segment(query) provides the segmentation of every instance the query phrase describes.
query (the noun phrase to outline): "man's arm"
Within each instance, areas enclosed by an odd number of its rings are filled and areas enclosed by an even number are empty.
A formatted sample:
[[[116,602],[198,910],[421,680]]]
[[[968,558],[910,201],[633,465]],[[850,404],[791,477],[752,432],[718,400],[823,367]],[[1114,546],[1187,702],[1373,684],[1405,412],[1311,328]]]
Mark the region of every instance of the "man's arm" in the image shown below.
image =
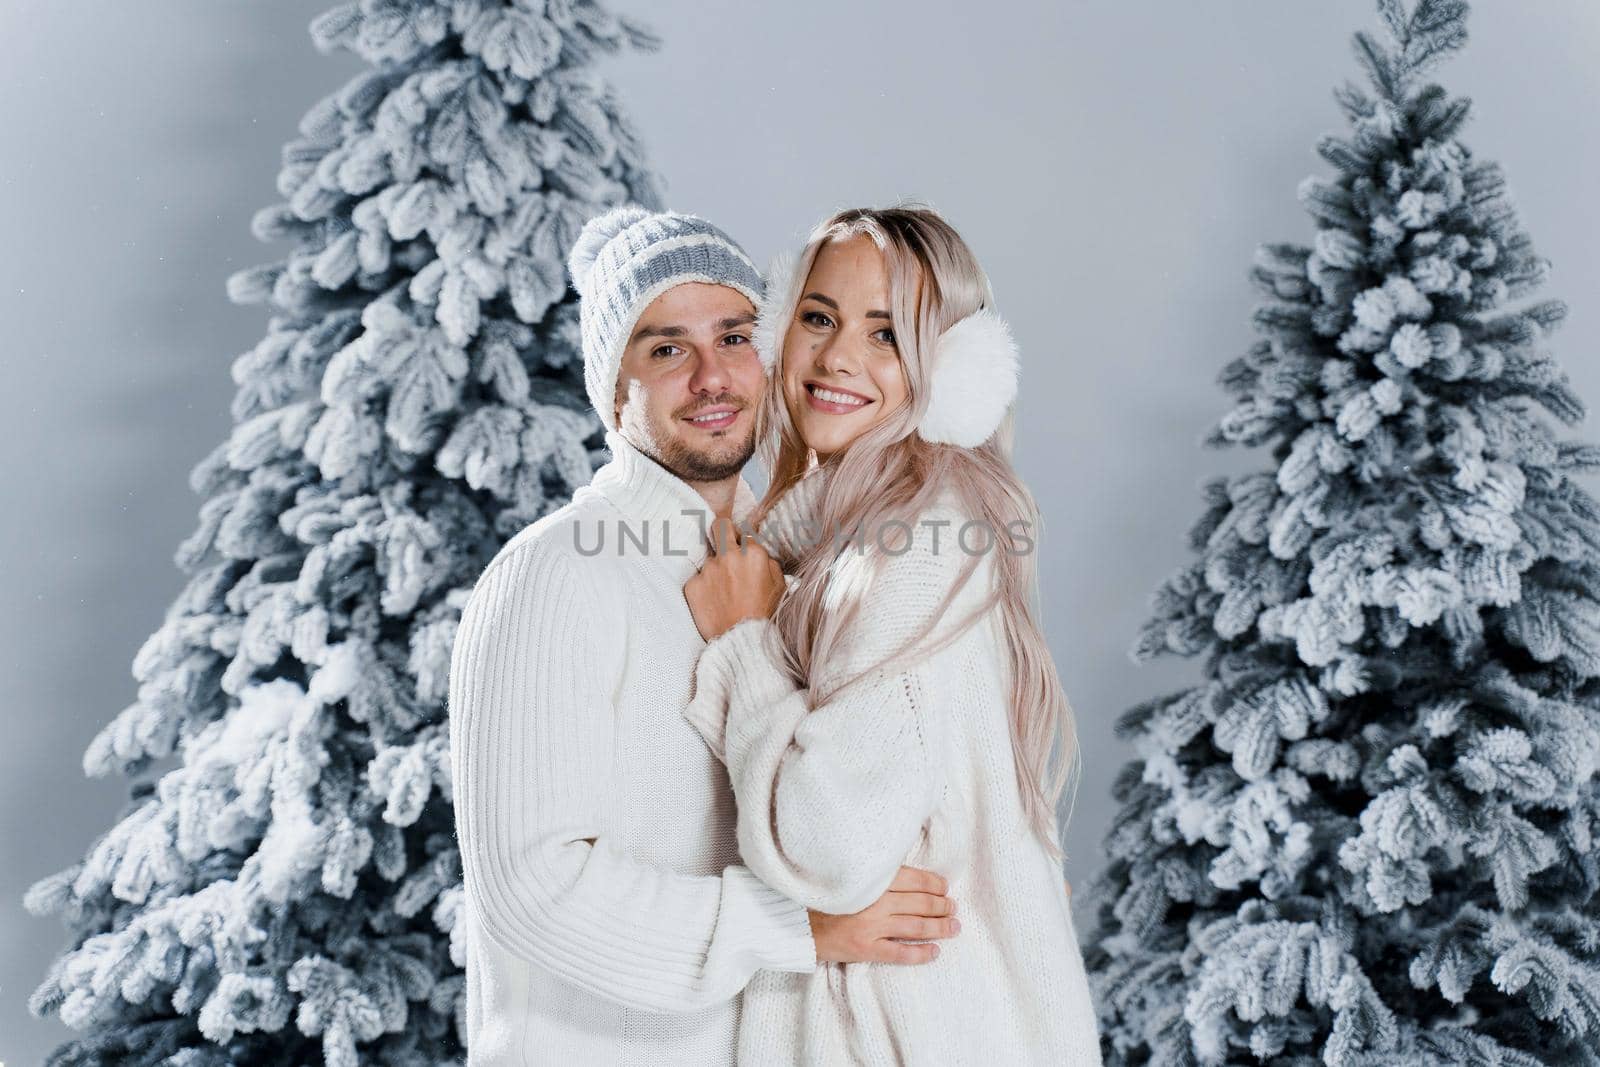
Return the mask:
[[[621,619],[596,619],[602,603],[579,563],[538,542],[530,542],[495,561],[476,582],[453,645],[449,696],[453,789],[466,896],[489,937],[502,948],[606,999],[650,1011],[694,1011],[734,996],[759,968],[810,972],[817,961],[806,910],[759,881],[745,866],[729,866],[721,875],[691,876],[636,861],[602,831],[613,784],[614,710],[598,664]]]

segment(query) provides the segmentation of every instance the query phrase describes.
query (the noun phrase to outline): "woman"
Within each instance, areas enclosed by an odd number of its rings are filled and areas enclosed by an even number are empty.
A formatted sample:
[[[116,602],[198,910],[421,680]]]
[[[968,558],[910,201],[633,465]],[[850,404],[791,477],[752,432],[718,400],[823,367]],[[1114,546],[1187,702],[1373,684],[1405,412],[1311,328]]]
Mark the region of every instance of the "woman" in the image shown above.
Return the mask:
[[[739,1060],[756,1064],[1100,1064],[1099,1040],[1065,885],[1054,814],[1068,757],[1077,760],[1070,711],[1035,615],[1034,504],[1010,464],[1011,406],[1016,390],[1015,348],[991,305],[988,281],[961,237],[931,209],[904,207],[840,212],[819,225],[793,265],[775,267],[754,333],[756,343],[778,357],[759,423],[770,488],[754,515],[759,530],[737,548],[729,539],[684,589],[705,638],[687,716],[727,765],[738,804],[738,837],[743,860],[768,884],[817,912],[850,915],[874,902],[904,863],[944,874],[960,930],[939,943],[906,943],[908,965],[820,962],[812,974],[760,972],[744,991]],[[927,919],[926,937],[945,937],[952,930]]]

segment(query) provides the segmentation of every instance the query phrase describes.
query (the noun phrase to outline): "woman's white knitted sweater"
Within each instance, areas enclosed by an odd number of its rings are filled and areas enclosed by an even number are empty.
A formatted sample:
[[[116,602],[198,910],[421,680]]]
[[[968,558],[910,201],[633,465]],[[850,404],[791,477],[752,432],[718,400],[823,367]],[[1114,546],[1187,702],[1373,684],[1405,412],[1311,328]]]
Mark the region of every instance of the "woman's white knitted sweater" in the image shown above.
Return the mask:
[[[762,967],[809,973],[817,962],[806,909],[756,879],[736,854],[733,799],[726,771],[682,715],[702,642],[681,591],[705,556],[706,503],[696,492],[613,431],[606,437],[614,458],[567,505],[512,537],[477,579],[454,639],[448,700],[454,804],[465,891],[467,1045],[472,1067],[510,1065],[733,1064],[740,989]],[[733,515],[741,519],[755,500],[742,481]]]
[[[784,666],[779,631],[769,619],[744,620],[708,644],[696,667],[696,692],[685,713],[727,765],[738,804],[738,838],[742,859],[763,881],[814,910],[839,914],[859,912],[885,892],[902,863],[945,875],[963,927],[929,964],[822,963],[808,973],[762,972],[746,988],[739,1038],[740,1064],[913,1065],[1099,1065],[1097,1023],[1061,871],[1028,825],[1021,803],[1009,734],[1010,659],[994,606],[960,637],[917,662],[875,671],[813,709]],[[872,576],[873,557],[852,546],[840,551],[828,575],[828,595],[870,585],[841,657],[818,667],[822,692],[896,651],[929,620],[975,553],[979,567],[922,644],[938,641],[987,599],[994,556],[967,551],[958,539],[965,519],[948,495],[914,526],[912,544]],[[787,492],[762,523],[760,537],[781,563],[791,562],[803,537],[816,538],[815,506],[829,469],[816,468]],[[977,550],[982,530],[972,529],[964,545]],[[882,535],[885,546],[895,547],[893,528]]]

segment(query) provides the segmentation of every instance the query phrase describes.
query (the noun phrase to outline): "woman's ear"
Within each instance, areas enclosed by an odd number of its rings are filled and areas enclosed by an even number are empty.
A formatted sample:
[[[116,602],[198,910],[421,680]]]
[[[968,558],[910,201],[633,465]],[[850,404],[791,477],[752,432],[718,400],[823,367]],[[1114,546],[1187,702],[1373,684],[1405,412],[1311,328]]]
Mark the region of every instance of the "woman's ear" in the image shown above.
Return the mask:
[[[1018,385],[1018,351],[1007,324],[993,309],[984,307],[947,328],[936,341],[929,387],[929,403],[916,431],[924,440],[970,448],[981,445],[995,433],[1015,399]]]
[[[758,309],[752,339],[764,367],[769,371],[775,370],[780,364],[782,346],[797,294],[792,291],[800,282],[796,276],[800,255],[792,251],[783,251],[773,258],[766,276],[764,297]]]

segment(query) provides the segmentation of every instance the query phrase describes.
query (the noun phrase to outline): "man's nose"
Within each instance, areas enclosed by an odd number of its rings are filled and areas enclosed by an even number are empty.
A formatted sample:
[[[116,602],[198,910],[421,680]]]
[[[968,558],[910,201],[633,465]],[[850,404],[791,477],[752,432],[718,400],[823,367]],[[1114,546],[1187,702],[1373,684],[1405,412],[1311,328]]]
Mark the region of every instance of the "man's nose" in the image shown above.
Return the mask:
[[[731,379],[728,370],[720,359],[700,348],[696,348],[689,384],[691,391],[716,393],[723,391],[729,386]]]

